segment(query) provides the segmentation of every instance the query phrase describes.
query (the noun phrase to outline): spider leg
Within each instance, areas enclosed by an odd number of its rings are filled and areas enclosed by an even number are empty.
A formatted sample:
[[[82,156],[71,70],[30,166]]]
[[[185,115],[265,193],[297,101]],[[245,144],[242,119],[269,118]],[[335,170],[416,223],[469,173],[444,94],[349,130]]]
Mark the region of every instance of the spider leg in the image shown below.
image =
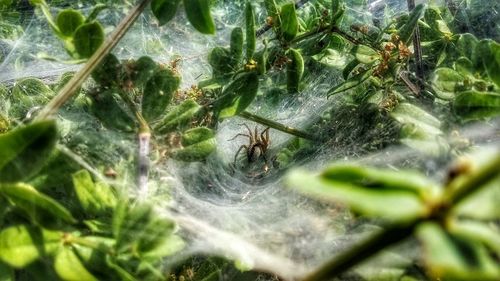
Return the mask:
[[[260,135],[261,137],[262,143],[264,144],[265,148],[265,150],[267,150],[267,146],[268,147],[270,143],[269,138],[269,131],[270,127],[267,127],[266,129],[262,131]]]
[[[242,149],[245,148],[247,150],[248,150],[248,146],[246,145],[241,145],[237,151],[236,155],[235,153],[234,161],[234,165],[236,168],[236,164],[237,158]]]
[[[245,134],[240,133],[236,135],[232,138],[227,141],[231,141],[235,139],[239,136],[242,136],[251,138],[252,137],[246,134]]]
[[[252,134],[252,131],[251,130],[248,126],[247,124],[243,123],[244,127],[245,126],[249,133],[250,139],[249,145],[250,145],[256,141],[254,138],[257,136],[254,137]]]

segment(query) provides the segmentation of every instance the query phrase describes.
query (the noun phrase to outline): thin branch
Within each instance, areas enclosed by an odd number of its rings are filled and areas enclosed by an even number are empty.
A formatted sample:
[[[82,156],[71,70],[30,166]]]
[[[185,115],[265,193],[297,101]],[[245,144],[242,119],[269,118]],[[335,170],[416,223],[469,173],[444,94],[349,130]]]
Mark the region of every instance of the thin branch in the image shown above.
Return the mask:
[[[317,140],[317,138],[310,134],[291,127],[282,124],[265,118],[260,116],[255,115],[246,111],[242,111],[244,112],[239,113],[239,116],[244,118],[258,123],[269,127],[298,137],[307,139],[312,140]]]
[[[143,0],[136,6],[130,12],[120,23],[113,32],[87,62],[81,70],[76,73],[73,77],[60,91],[57,96],[52,99],[44,108],[34,120],[43,120],[49,118],[54,113],[69,99],[91,74],[93,70],[97,67],[104,58],[117,44],[126,33],[138,17],[147,6],[151,0]]]

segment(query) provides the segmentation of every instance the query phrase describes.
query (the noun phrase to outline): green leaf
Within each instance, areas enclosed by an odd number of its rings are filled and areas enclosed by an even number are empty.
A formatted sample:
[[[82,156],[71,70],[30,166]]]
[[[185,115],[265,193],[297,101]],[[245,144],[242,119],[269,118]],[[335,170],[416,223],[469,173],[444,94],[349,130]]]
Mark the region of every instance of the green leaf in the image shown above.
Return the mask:
[[[332,0],[332,10],[331,8],[332,16],[332,23],[334,26],[338,26],[344,14],[345,10],[345,5],[341,2],[344,2],[341,0]]]
[[[298,32],[298,21],[296,12],[295,7],[295,3],[286,3],[281,7],[281,11],[280,15],[281,19],[281,32],[283,37],[285,41],[290,41],[294,39]]]
[[[432,278],[443,280],[499,280],[500,276],[500,270],[497,263],[488,253],[481,243],[458,237],[446,232],[436,223],[423,223],[417,229],[417,234],[424,248],[424,258],[428,272]]]
[[[171,109],[168,112],[160,122],[154,126],[154,130],[159,133],[162,134],[181,129],[188,126],[197,115],[201,108],[202,107],[192,100],[187,100],[182,103]]]
[[[212,153],[216,148],[215,134],[214,134],[213,130],[203,127],[194,128],[187,131],[183,134],[181,139],[181,143],[183,147],[181,149],[177,149],[172,152],[172,157],[179,160],[183,161],[192,162],[200,161],[204,159]]]
[[[354,211],[369,217],[380,217],[392,221],[411,221],[426,215],[428,211],[426,206],[414,192],[407,190],[388,190],[384,189],[378,190],[367,187],[356,185],[355,183],[333,180],[324,176],[316,176],[301,170],[296,170],[289,173],[286,178],[287,185],[305,194],[318,199],[322,200],[345,203]]]
[[[370,64],[380,59],[380,56],[377,51],[365,45],[357,45],[353,48],[353,52],[357,60],[362,63],[366,64]]]
[[[170,21],[175,15],[177,11],[179,4],[181,0],[153,0],[151,3],[151,9],[154,16],[158,19],[159,23],[160,26],[164,25]]]
[[[78,281],[82,280],[91,281],[97,281],[98,279],[91,274],[84,266],[78,256],[76,255],[71,246],[63,246],[60,250],[56,256],[54,262],[54,266],[55,270],[60,278],[65,281]]]
[[[449,68],[439,68],[434,71],[434,75],[432,79],[432,84],[433,88],[436,92],[437,96],[442,99],[447,100],[454,99],[456,92],[462,89],[464,81],[464,77],[454,70]]]
[[[162,245],[171,236],[175,226],[173,222],[165,218],[153,218],[150,222],[143,230],[141,234],[137,238],[137,250],[141,253],[147,253],[155,250]]]
[[[46,104],[55,94],[42,80],[35,78],[28,77],[17,81],[12,89],[12,96],[11,98],[13,102],[11,110],[13,111],[10,113],[17,117],[24,117],[28,110],[34,107]]]
[[[366,71],[351,77],[342,83],[334,87],[328,91],[327,96],[329,97],[336,94],[349,90],[358,86],[362,84],[368,79],[371,77],[372,71]]]
[[[126,67],[130,69],[130,78],[135,88],[143,87],[157,72],[159,68],[158,64],[151,58],[147,56],[142,56],[136,61],[131,63]]]
[[[275,0],[264,0],[264,4],[266,9],[267,15],[267,16],[272,17],[273,21],[273,26],[280,26],[281,24],[280,15],[277,4],[276,4]]]
[[[474,51],[479,41],[475,36],[469,33],[464,33],[466,34],[461,34],[458,40],[457,41],[457,48],[460,53],[464,56],[469,59],[472,59],[473,55],[473,51]]]
[[[135,120],[128,114],[126,110],[119,102],[121,99],[117,93],[113,90],[108,90],[100,93],[96,96],[93,97],[94,99],[91,106],[92,113],[103,123],[105,127],[111,128],[127,132],[132,131],[135,126]]]
[[[104,87],[119,83],[119,82],[124,70],[121,63],[116,56],[112,54],[108,54],[102,61],[96,69],[92,72],[91,76],[100,86]]]
[[[19,127],[5,134],[0,134],[0,182],[14,182],[29,178],[37,173],[42,167],[52,152],[55,146],[57,138],[57,129],[54,121],[41,121],[25,126]]]
[[[326,169],[321,173],[321,177],[329,180],[348,183],[372,189],[377,189],[411,191],[418,195],[424,200],[433,200],[440,195],[440,187],[436,183],[429,180],[421,174],[415,171],[393,170],[365,167],[353,164],[345,164],[341,163],[332,165]]]
[[[176,235],[164,235],[161,240],[154,249],[143,254],[143,257],[148,259],[151,258],[155,259],[164,257],[172,255],[183,249],[186,245],[183,239]]]
[[[247,61],[250,61],[253,57],[253,55],[255,51],[256,46],[255,15],[253,6],[251,2],[247,0],[245,8],[245,13],[246,35],[246,55]]]
[[[490,79],[498,86],[496,87],[500,87],[500,44],[494,41],[490,42],[490,53],[487,57],[483,57],[483,61],[487,72]]]
[[[71,9],[66,9],[59,12],[56,19],[56,23],[58,28],[62,35],[68,37],[72,37],[78,27],[84,23],[85,19],[83,15],[78,11]]]
[[[209,64],[212,66],[213,70],[214,76],[226,74],[235,71],[237,66],[236,67],[235,60],[232,58],[230,50],[222,47],[214,47],[209,54],[208,59]]]
[[[54,254],[62,242],[63,232],[51,231],[30,226],[22,225],[18,225],[3,229],[0,233],[0,260],[15,268],[22,268],[39,259],[39,258]]]
[[[0,281],[13,281],[15,280],[15,276],[14,271],[12,268],[5,264],[0,261]]]
[[[481,92],[473,90],[468,90],[470,91],[463,92],[458,95],[453,102],[453,107],[456,114],[460,116],[466,120],[473,120],[482,119],[486,118],[493,117],[500,115],[500,93],[485,92]]]
[[[120,251],[126,251],[133,245],[137,245],[139,236],[144,235],[144,230],[150,223],[153,216],[151,207],[146,205],[129,205],[129,203],[125,201],[121,201],[115,209],[112,225],[114,238],[116,239],[116,248]]]
[[[401,41],[407,46],[412,39],[412,38],[414,31],[417,26],[419,20],[422,16],[425,10],[426,5],[424,4],[419,4],[412,10],[407,21],[400,29],[398,33]]]
[[[36,222],[42,222],[45,220],[51,220],[60,219],[67,223],[76,223],[76,221],[68,210],[55,200],[39,192],[31,186],[23,183],[17,183],[15,184],[0,184],[0,194],[6,197],[18,207],[26,211]]]
[[[483,244],[498,256],[500,255],[500,232],[498,228],[492,225],[486,223],[475,221],[455,221],[450,224],[450,232],[454,235],[468,240],[477,241]]]
[[[287,89],[289,93],[295,93],[299,91],[299,85],[301,81],[304,71],[304,61],[302,56],[299,51],[293,49],[289,49],[288,54],[289,58],[289,62],[287,65]]]
[[[242,58],[243,54],[243,30],[239,27],[237,27],[232,30],[231,34],[230,47],[230,52],[232,60],[234,60],[234,65],[238,65]]]
[[[215,24],[210,13],[210,0],[183,0],[184,5],[188,20],[192,24],[195,29],[204,34],[215,34]]]
[[[497,203],[500,202],[500,177],[495,180],[491,181],[488,185],[483,187],[479,190],[470,196],[458,205],[454,207],[453,212],[455,216],[472,219],[488,221],[500,220],[500,204]]]
[[[220,111],[219,117],[222,118],[230,117],[238,114],[246,109],[250,105],[257,95],[259,83],[257,73],[253,72],[247,72],[240,75],[234,80],[223,90],[222,95],[216,102],[216,106]]]
[[[76,50],[80,58],[87,58],[91,57],[104,41],[104,31],[101,25],[97,22],[91,22],[82,25],[78,27],[74,34],[74,38],[73,42]]]
[[[76,173],[72,174],[73,183],[75,188],[76,194],[81,205],[85,212],[94,215],[102,215],[105,211],[114,207],[116,203],[116,198],[112,191],[110,187],[103,183],[98,184],[94,183],[90,174],[87,170],[81,170]]]
[[[142,113],[145,119],[150,122],[157,119],[165,113],[168,105],[172,99],[173,95],[180,85],[181,79],[179,75],[168,69],[163,69],[156,72],[152,78],[147,82],[142,99]]]

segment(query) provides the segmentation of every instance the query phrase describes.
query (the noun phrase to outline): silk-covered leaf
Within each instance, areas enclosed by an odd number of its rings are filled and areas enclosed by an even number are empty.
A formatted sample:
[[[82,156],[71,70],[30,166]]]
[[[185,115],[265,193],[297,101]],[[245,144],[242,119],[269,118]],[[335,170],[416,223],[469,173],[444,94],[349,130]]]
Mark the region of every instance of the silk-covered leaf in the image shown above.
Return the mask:
[[[182,103],[170,109],[167,114],[163,117],[161,121],[154,125],[154,130],[159,133],[164,134],[176,130],[180,130],[185,127],[186,127],[193,121],[200,110],[201,106],[197,104],[194,100],[188,99]]]
[[[72,37],[78,27],[84,23],[85,19],[83,15],[78,11],[71,9],[66,9],[59,12],[56,19],[56,23],[58,28],[62,35],[68,37]]]
[[[156,72],[150,79],[145,86],[142,101],[142,114],[147,121],[154,121],[163,115],[172,98],[175,91],[179,88],[181,79],[179,75],[168,69],[163,69]]]
[[[223,90],[222,95],[216,102],[217,107],[220,111],[219,117],[222,118],[230,117],[238,114],[246,109],[252,102],[255,98],[258,92],[259,80],[256,72],[248,72],[242,74],[238,76]]]
[[[200,161],[204,159],[208,156],[216,149],[216,145],[215,134],[213,130],[204,127],[200,127],[191,129],[183,133],[181,140],[182,148],[177,149],[172,152],[172,157],[179,160],[183,161],[192,162]]]

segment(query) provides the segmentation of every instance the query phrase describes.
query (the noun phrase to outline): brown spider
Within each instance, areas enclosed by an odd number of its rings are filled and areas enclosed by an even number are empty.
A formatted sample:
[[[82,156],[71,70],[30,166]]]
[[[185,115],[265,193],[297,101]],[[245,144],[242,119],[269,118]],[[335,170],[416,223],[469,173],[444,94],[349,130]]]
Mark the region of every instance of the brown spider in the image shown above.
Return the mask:
[[[269,135],[269,126],[260,133],[260,137],[258,131],[257,126],[256,126],[253,134],[251,130],[246,124],[242,124],[247,128],[248,134],[239,133],[228,141],[234,140],[239,136],[249,137],[249,145],[241,145],[238,150],[234,158],[234,167],[236,164],[237,158],[242,149],[245,149],[247,157],[248,163],[254,162],[262,156],[267,164],[266,154],[268,148],[270,144]]]

